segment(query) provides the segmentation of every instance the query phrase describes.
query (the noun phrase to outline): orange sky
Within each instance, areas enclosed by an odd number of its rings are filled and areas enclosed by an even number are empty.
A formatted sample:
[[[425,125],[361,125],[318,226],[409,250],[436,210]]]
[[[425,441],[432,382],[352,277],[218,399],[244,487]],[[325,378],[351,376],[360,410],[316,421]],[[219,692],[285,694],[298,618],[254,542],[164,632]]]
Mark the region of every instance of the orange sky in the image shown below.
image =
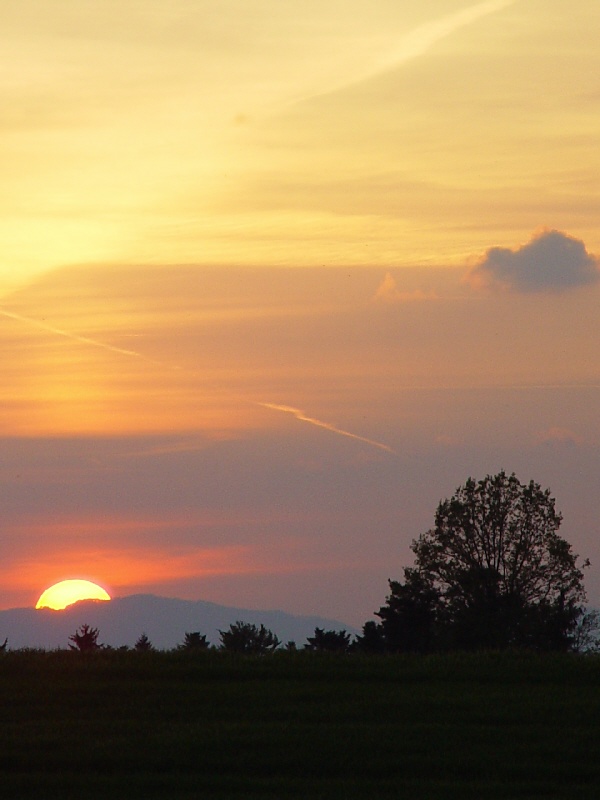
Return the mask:
[[[4,4],[1,145],[0,353],[4,568],[0,607],[31,603],[48,584],[69,576],[94,579],[120,593],[147,591],[328,615],[360,625],[384,600],[388,583],[406,562],[410,540],[431,524],[436,503],[466,479],[504,468],[552,487],[577,550],[600,565],[596,536],[599,429],[598,201],[600,181],[598,12],[595,0],[545,0],[424,0],[420,3],[308,0],[300,6],[236,0],[88,2],[10,0]],[[600,599],[600,574],[591,569],[590,594]]]

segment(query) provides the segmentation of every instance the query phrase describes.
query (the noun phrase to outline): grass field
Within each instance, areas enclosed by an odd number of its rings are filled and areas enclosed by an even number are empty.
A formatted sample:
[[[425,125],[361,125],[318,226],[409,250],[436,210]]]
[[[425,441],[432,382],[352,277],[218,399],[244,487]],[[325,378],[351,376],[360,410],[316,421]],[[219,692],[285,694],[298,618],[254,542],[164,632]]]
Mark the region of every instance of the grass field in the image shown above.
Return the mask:
[[[252,658],[214,652],[201,654],[104,651],[86,656],[73,652],[15,652],[0,657],[0,791],[5,798],[79,798],[350,798],[470,799],[561,798],[584,800],[600,797],[600,657],[499,654],[422,657],[327,656],[299,652]]]

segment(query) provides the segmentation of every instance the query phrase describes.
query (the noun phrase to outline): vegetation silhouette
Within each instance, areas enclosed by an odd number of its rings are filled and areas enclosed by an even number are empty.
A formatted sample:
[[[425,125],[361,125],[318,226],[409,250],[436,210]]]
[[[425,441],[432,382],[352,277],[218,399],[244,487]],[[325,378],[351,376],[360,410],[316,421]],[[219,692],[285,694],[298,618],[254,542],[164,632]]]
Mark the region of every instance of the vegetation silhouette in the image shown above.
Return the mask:
[[[377,613],[381,620],[378,633],[388,651],[424,653],[453,649],[467,650],[525,648],[540,651],[570,651],[580,649],[582,633],[589,635],[595,624],[594,615],[586,617],[583,569],[590,564],[585,560],[580,568],[569,543],[557,534],[563,517],[555,509],[555,498],[533,481],[522,485],[514,475],[501,472],[478,481],[471,478],[450,498],[439,503],[435,516],[435,526],[411,543],[416,565],[404,569],[404,581],[389,581],[390,595]],[[379,647],[379,642],[372,627],[363,632],[363,645],[367,637]]]
[[[312,652],[324,652],[349,653],[351,646],[350,641],[351,635],[344,630],[339,631],[333,630],[326,630],[316,627],[313,637],[308,637],[305,649]]]
[[[387,652],[386,639],[384,634],[382,625],[370,620],[363,625],[362,634],[355,637],[355,641],[352,644],[352,651],[355,652],[369,654],[383,654]]]
[[[148,652],[156,650],[146,633],[144,631],[136,641],[134,645],[134,650],[141,652]]]
[[[271,629],[239,620],[220,632],[220,646],[212,646],[199,631],[186,632],[176,650],[189,652],[222,651],[235,654],[260,655],[282,652],[300,657],[300,653],[350,653],[358,655],[423,654],[457,651],[527,650],[541,652],[600,653],[600,612],[585,610],[584,569],[590,564],[586,559],[580,566],[570,544],[558,534],[562,518],[549,491],[533,481],[523,485],[514,475],[502,471],[478,481],[471,478],[449,499],[441,501],[436,510],[434,527],[413,540],[414,566],[404,567],[404,580],[389,580],[390,594],[375,615],[380,621],[370,620],[363,625],[362,634],[354,637],[345,630],[327,630],[317,627],[301,648],[293,640],[284,645]],[[84,652],[116,650],[98,642],[99,630],[84,623],[69,639],[69,649]],[[135,642],[134,651],[157,651],[145,631]],[[8,639],[0,647],[0,652],[7,651]],[[127,652],[127,644],[115,649]]]
[[[220,648],[229,652],[247,654],[264,654],[274,652],[281,643],[277,636],[263,625],[258,626],[241,621],[237,621],[231,624],[227,631],[219,631],[221,640]]]
[[[101,649],[102,645],[98,643],[99,630],[90,626],[84,623],[73,635],[69,636],[69,649],[87,653],[96,651]]]
[[[199,632],[186,632],[184,636],[184,642],[177,647],[181,650],[199,652],[203,652],[209,649],[210,645],[207,639],[207,637]]]

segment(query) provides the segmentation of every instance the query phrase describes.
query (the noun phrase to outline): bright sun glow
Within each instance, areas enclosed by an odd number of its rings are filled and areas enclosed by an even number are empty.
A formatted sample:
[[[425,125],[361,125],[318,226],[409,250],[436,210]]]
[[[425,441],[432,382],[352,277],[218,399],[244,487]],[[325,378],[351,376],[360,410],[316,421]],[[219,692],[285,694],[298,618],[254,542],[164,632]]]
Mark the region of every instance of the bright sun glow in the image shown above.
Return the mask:
[[[51,586],[42,593],[36,605],[36,609],[44,608],[48,608],[56,610],[61,610],[76,602],[89,599],[106,601],[111,599],[110,595],[101,587],[94,583],[87,580],[74,579],[72,580],[65,580]]]

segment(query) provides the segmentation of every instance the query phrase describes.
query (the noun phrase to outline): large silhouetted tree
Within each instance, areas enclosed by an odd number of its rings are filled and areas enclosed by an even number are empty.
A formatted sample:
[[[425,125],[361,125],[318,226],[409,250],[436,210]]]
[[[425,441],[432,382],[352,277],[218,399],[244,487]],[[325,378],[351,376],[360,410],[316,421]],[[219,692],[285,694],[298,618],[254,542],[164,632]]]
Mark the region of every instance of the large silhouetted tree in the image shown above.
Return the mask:
[[[555,510],[555,499],[535,482],[521,484],[515,476],[502,472],[479,481],[469,479],[451,498],[440,502],[435,517],[435,526],[411,543],[416,565],[405,570],[404,582],[390,581],[390,594],[385,605],[378,611],[388,650],[425,652],[456,647],[467,649],[525,647],[540,650],[569,650],[575,648],[578,623],[584,614],[585,595],[582,568],[569,543],[557,534],[563,517]]]

